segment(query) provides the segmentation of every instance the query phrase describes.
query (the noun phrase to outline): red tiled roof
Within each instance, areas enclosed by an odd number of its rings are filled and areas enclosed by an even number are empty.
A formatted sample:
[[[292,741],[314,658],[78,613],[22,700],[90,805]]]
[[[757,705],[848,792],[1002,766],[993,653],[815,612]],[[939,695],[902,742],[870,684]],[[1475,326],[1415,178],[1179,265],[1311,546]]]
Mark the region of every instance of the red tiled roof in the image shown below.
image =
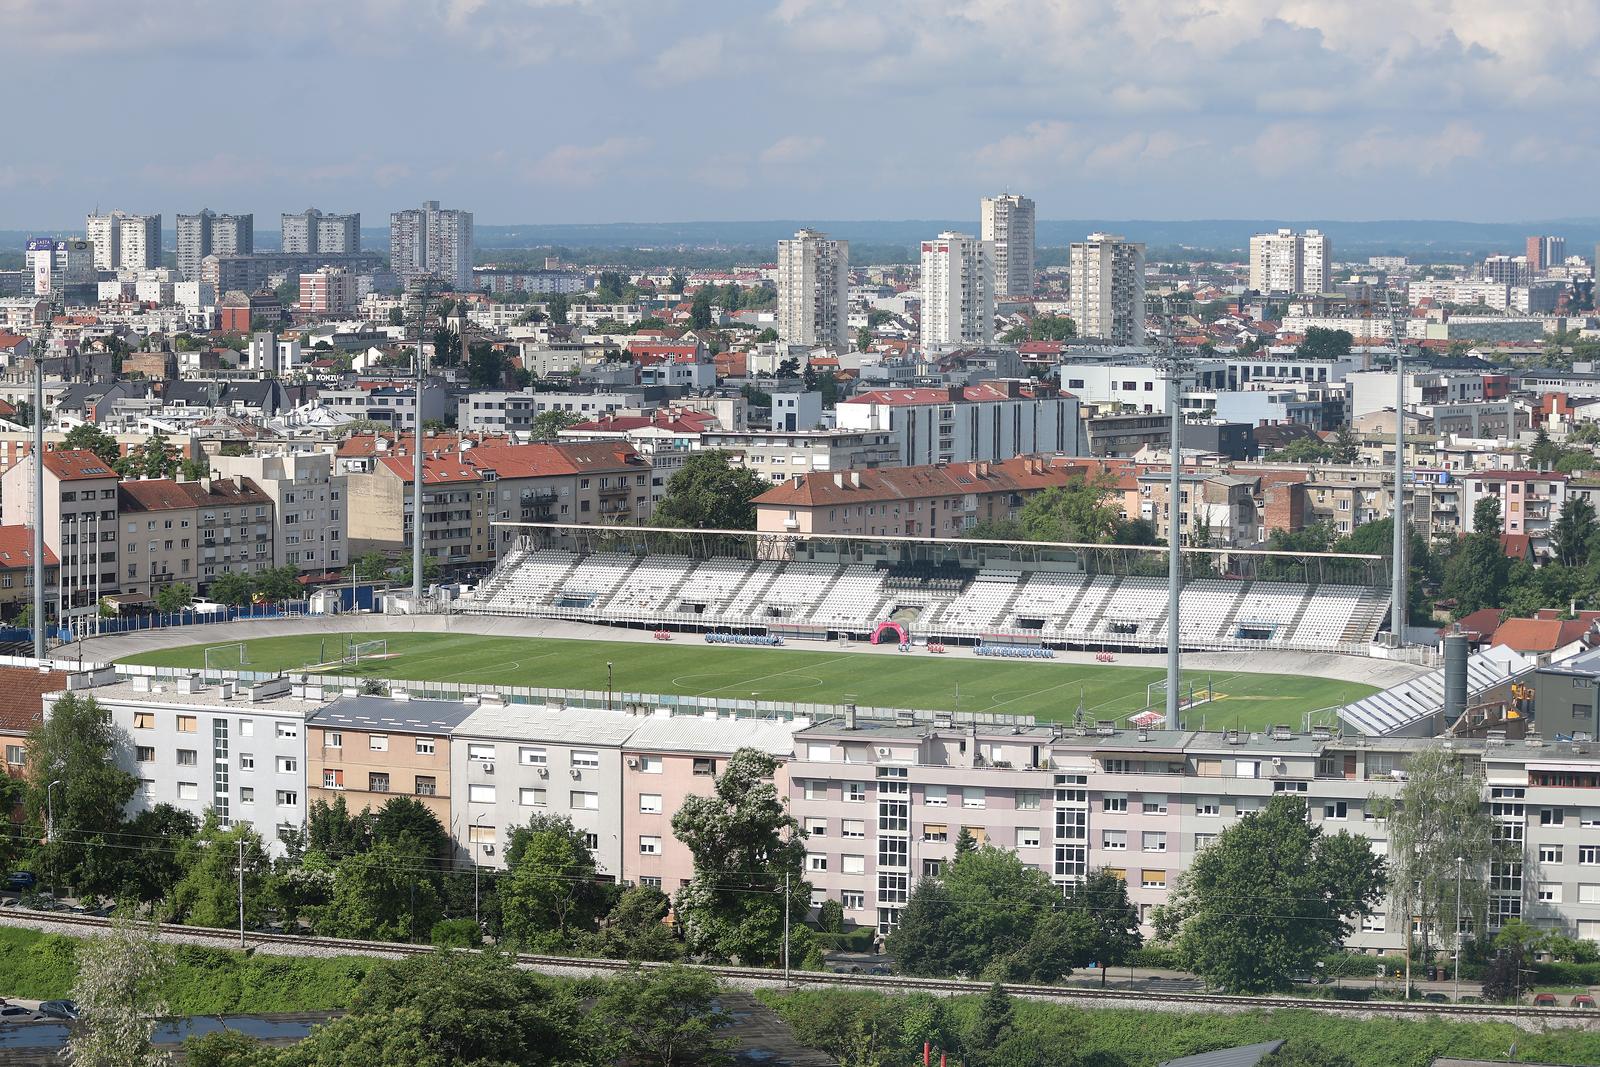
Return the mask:
[[[116,473],[96,454],[89,450],[77,449],[48,451],[44,457],[45,468],[61,480],[78,480],[116,478]]]
[[[47,693],[63,691],[67,688],[67,674],[60,671],[41,672],[35,668],[17,667],[0,667],[0,731],[14,735],[25,734],[40,721],[42,714],[42,696]]]
[[[1439,628],[1437,632],[1440,636],[1446,636],[1458,630],[1469,637],[1486,638],[1491,637],[1499,626],[1502,608],[1483,608],[1462,617],[1453,624]]]
[[[31,527],[23,525],[0,525],[0,569],[12,569],[31,566],[33,562],[33,531]],[[55,566],[59,563],[56,556],[46,544],[44,550],[44,562],[46,566]]]
[[[756,498],[757,506],[807,507],[876,502],[984,493],[1029,491],[1066,484],[1074,478],[1094,476],[1108,468],[1098,461],[1049,456],[1022,456],[1000,463],[960,463],[808,474],[780,483]]]
[[[1520,652],[1550,652],[1582,639],[1589,632],[1590,624],[1582,620],[1539,619],[1515,618],[1503,621],[1495,632],[1492,644],[1499,646],[1505,646]]]
[[[423,485],[467,483],[482,481],[480,472],[467,463],[463,457],[453,452],[439,458],[423,456]],[[381,460],[382,465],[408,483],[414,474],[413,459],[409,456],[385,456]]]
[[[842,402],[853,404],[876,404],[892,406],[906,406],[951,403],[950,391],[942,388],[898,388],[867,391]],[[982,402],[1009,399],[1005,385],[992,382],[982,382],[962,388],[962,399],[954,402]],[[1033,385],[1022,385],[1017,398],[1032,398],[1039,393]]]
[[[0,330],[0,348],[7,349],[13,349],[25,341],[25,337],[4,330]]]

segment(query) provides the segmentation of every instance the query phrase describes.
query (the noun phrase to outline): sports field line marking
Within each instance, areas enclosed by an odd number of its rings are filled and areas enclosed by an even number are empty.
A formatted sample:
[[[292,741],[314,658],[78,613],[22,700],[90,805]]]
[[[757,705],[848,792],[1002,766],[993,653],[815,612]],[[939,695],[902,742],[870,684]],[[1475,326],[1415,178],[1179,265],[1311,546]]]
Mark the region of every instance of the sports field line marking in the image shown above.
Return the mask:
[[[835,657],[816,663],[806,664],[787,670],[763,675],[696,693],[691,695],[705,696],[725,689],[745,686],[805,670],[818,668],[827,664],[854,660],[855,656],[847,655]]]

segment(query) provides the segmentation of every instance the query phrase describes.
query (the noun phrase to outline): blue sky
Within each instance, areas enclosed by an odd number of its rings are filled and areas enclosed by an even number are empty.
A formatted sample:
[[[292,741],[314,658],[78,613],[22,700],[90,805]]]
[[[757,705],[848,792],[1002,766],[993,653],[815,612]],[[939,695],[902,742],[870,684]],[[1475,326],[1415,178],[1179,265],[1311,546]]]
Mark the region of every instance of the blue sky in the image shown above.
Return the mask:
[[[0,165],[0,228],[77,227],[92,207],[147,211],[255,211],[259,229],[275,229],[277,212],[309,206],[362,212],[367,225],[427,197],[476,211],[478,223],[975,217],[978,196],[1008,188],[1033,195],[1042,218],[1415,217],[1502,220],[1594,214],[1588,194],[1600,149],[1588,135],[1587,99],[1600,67],[1594,0],[804,0],[153,0],[0,0],[15,132],[32,125],[31,147],[15,138]]]

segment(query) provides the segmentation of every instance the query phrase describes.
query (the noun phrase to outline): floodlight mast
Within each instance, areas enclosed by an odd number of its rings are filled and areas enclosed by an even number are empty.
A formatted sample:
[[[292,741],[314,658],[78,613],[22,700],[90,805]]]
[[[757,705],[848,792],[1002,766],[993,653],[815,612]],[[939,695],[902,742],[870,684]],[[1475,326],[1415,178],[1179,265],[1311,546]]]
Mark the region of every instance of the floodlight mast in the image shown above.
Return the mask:
[[[1399,305],[1391,305],[1391,322],[1394,357],[1393,363],[1396,380],[1394,483],[1391,514],[1393,523],[1391,613],[1391,644],[1397,649],[1404,646],[1407,594],[1405,480],[1404,454],[1405,450],[1405,383],[1404,360],[1408,315]]]
[[[1181,647],[1180,606],[1182,585],[1180,535],[1181,531],[1180,501],[1181,495],[1181,448],[1183,417],[1181,408],[1182,378],[1190,364],[1170,340],[1164,340],[1154,362],[1165,370],[1167,378],[1167,399],[1170,419],[1169,442],[1170,471],[1168,509],[1168,626],[1167,669],[1165,711],[1167,728],[1180,729]]]

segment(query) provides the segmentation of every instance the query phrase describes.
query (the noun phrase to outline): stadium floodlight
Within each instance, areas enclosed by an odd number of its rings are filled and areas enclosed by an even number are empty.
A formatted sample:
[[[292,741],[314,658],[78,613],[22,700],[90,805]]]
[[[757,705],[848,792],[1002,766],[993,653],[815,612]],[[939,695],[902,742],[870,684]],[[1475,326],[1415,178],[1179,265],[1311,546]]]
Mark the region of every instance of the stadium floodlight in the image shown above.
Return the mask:
[[[1394,485],[1391,513],[1393,525],[1392,569],[1391,644],[1396,649],[1403,647],[1407,597],[1406,550],[1406,518],[1404,494],[1405,404],[1405,382],[1404,359],[1409,316],[1403,304],[1391,304],[1391,339],[1394,349],[1393,365],[1396,378]]]
[[[1166,724],[1169,729],[1179,729],[1181,658],[1180,602],[1182,587],[1180,534],[1181,464],[1181,442],[1183,423],[1181,407],[1182,380],[1190,365],[1189,361],[1170,340],[1163,339],[1152,362],[1166,372],[1170,422],[1169,437],[1170,474],[1168,508],[1168,632],[1167,637]]]

